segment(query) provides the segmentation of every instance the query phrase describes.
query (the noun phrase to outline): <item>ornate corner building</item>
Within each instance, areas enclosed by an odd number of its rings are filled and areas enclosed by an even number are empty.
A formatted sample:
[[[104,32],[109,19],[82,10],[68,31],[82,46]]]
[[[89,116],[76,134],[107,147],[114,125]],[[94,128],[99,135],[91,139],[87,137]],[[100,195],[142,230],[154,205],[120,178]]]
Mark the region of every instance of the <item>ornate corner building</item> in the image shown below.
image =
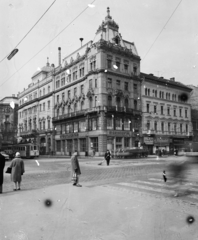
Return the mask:
[[[119,25],[111,18],[109,8],[107,8],[107,15],[97,31],[94,40],[85,44],[68,56],[63,59],[63,64],[55,68],[54,77],[54,89],[53,96],[54,106],[53,113],[54,139],[53,148],[56,154],[70,155],[75,149],[82,155],[89,155],[102,156],[108,148],[113,151],[139,145],[139,129],[141,125],[141,102],[140,93],[141,89],[140,68],[140,58],[134,43],[123,40],[122,36],[119,32]]]
[[[169,79],[165,79],[162,77],[157,77],[152,74],[141,73],[142,80],[142,90],[141,94],[142,98],[142,122],[143,144],[146,145],[149,150],[150,154],[155,154],[156,148],[163,149],[169,152],[173,152],[173,149],[178,148],[176,149],[182,148],[186,145],[192,140],[193,132],[191,120],[191,110],[190,97],[192,89],[189,87],[179,82],[176,82],[174,78]]]

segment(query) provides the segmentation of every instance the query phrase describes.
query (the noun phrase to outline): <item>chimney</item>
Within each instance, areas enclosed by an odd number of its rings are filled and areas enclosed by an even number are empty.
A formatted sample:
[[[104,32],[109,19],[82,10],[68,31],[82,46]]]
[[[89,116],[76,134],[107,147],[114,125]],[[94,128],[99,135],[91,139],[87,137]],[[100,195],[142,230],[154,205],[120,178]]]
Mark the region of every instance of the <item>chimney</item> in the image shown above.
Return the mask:
[[[171,77],[173,78],[170,78],[170,80],[175,82],[175,77]]]
[[[58,57],[58,65],[61,66],[61,47],[58,47],[59,54]]]
[[[81,43],[81,47],[82,47],[82,43],[84,39],[82,38],[80,38]]]

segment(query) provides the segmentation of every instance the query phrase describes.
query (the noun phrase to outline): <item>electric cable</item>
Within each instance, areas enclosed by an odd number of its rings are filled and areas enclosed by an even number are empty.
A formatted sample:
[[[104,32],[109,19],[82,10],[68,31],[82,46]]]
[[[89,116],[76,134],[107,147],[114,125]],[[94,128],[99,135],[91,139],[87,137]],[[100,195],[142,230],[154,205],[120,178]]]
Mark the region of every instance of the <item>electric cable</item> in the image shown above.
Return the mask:
[[[181,0],[176,7],[169,18],[168,19],[164,26],[163,27],[160,32],[157,36],[153,43],[152,43],[150,47],[143,58],[142,57],[142,62],[146,57],[147,55],[150,51],[159,37],[166,26],[176,11],[180,4],[181,4],[182,0]]]
[[[27,36],[37,24],[49,10],[55,2],[57,0],[54,0],[54,1],[47,9],[37,21],[32,27],[25,35],[14,48],[15,50],[19,45]],[[10,53],[7,55],[1,60],[0,59],[0,63],[5,59],[9,56],[8,55],[10,55]]]
[[[52,39],[43,47],[32,57],[18,69],[19,70],[15,72],[7,79],[0,85],[0,87],[19,71],[25,66],[44,49],[53,41],[66,29],[79,17],[90,7],[88,6],[82,10],[71,22],[67,25]],[[92,4],[97,0],[95,0],[90,3]]]

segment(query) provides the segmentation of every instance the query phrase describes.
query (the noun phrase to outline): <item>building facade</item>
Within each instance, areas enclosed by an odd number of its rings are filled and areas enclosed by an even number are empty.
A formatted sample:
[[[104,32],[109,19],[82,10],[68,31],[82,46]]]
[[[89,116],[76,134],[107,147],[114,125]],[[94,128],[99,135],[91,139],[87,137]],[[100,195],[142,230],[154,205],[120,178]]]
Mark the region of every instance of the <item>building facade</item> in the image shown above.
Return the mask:
[[[1,100],[0,101],[0,148],[9,144],[13,144],[17,142],[17,130],[18,118],[17,114],[18,104],[18,99],[14,94],[10,97],[6,97]]]
[[[143,136],[142,143],[148,147],[150,154],[155,153],[156,148],[163,149],[169,152],[176,148],[181,148],[187,142],[192,140],[191,106],[189,102],[190,94],[192,89],[183,84],[179,82],[176,82],[174,78],[170,79],[159,78],[151,74],[140,73],[143,79],[142,84],[142,130]]]
[[[141,125],[141,105],[140,92],[141,88],[140,69],[140,58],[134,43],[123,40],[119,32],[119,28],[110,15],[110,11],[108,7],[106,18],[99,27],[96,33],[95,39],[82,46],[82,47],[63,59],[63,64],[59,67],[55,69],[54,82],[54,115],[53,119],[54,131],[54,149],[56,154],[70,155],[74,150],[78,150],[80,155],[88,155],[103,156],[106,150],[110,149],[112,153],[118,150],[139,145],[139,129]]]
[[[54,69],[55,69],[52,63],[51,67],[47,60],[46,66],[34,73],[32,77],[32,82],[29,84],[27,89],[18,94],[19,101],[18,116],[18,136],[19,142],[32,142],[36,144],[40,147],[40,154],[51,154],[52,151],[53,137],[52,119],[53,115],[53,85]]]

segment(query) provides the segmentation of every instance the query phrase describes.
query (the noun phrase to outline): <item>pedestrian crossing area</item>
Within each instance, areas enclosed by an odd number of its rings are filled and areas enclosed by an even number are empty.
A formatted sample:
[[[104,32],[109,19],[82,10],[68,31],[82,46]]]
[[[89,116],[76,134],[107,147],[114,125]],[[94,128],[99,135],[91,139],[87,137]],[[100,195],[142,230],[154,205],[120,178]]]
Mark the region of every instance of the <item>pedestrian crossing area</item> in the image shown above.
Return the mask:
[[[128,192],[133,191],[148,193],[154,196],[158,196],[173,197],[177,191],[178,195],[178,198],[188,200],[190,201],[198,204],[198,182],[194,182],[186,181],[183,184],[179,185],[174,183],[176,182],[169,180],[165,183],[163,179],[157,178],[147,178],[149,179],[139,180],[133,180],[130,182],[121,182],[113,184],[115,188],[119,189],[123,188],[128,190]]]

